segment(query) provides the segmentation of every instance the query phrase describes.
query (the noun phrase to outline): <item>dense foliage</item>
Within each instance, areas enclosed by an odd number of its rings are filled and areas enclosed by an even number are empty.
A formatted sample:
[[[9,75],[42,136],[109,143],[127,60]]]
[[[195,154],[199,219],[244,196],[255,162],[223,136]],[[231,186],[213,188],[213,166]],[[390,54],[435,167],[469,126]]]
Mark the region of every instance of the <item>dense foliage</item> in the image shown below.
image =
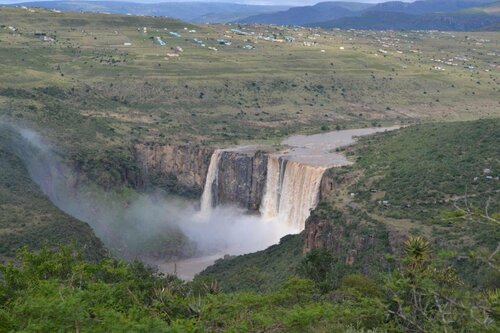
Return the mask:
[[[0,267],[0,332],[44,332],[65,331],[90,332],[353,332],[451,332],[494,332],[499,329],[500,309],[500,292],[492,290],[482,293],[474,293],[461,283],[451,268],[443,267],[433,260],[430,247],[424,239],[412,238],[405,243],[406,257],[398,269],[380,278],[385,284],[379,284],[360,275],[346,275],[339,288],[319,288],[327,258],[319,249],[305,258],[303,264],[309,267],[305,278],[291,277],[276,291],[264,293],[249,292],[221,293],[217,283],[206,279],[186,283],[172,276],[159,275],[139,262],[127,263],[105,258],[98,262],[90,262],[67,247],[54,251],[43,249],[38,252],[20,251],[17,264],[10,263]],[[315,260],[317,256],[324,257],[321,261]]]

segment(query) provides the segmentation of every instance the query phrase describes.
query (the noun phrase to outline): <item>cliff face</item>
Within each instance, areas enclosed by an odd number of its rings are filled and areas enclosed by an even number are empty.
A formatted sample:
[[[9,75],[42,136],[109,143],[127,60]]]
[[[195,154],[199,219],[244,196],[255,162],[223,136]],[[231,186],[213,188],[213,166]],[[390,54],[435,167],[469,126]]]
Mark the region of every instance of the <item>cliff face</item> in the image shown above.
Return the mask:
[[[254,151],[247,152],[235,151],[223,151],[221,157],[219,164],[218,177],[218,184],[216,196],[218,204],[235,204],[241,207],[254,211],[258,211],[263,196],[267,173],[267,155]]]
[[[393,253],[395,249],[392,245],[391,233],[384,224],[374,220],[360,210],[354,202],[347,205],[341,205],[342,208],[335,208],[332,201],[336,194],[342,195],[352,183],[356,181],[357,175],[348,169],[344,168],[333,168],[326,171],[323,177],[320,188],[320,196],[322,201],[315,210],[313,210],[305,225],[303,253],[306,253],[314,249],[320,248],[329,250],[347,266],[373,267],[375,262],[384,265],[383,253]]]
[[[136,144],[135,149],[137,158],[142,167],[145,179],[151,184],[178,194],[199,197],[204,187],[211,156],[213,152],[213,148],[182,145]],[[217,172],[218,184],[213,190],[214,201],[218,205],[227,205],[231,204],[254,211],[259,209],[264,190],[267,171],[267,155],[256,150],[223,150],[221,154]]]
[[[200,196],[204,187],[213,149],[208,147],[181,145],[164,145],[152,143],[148,144],[143,143],[134,145],[136,157],[142,168],[143,178],[146,185],[162,188],[170,192],[195,198]],[[217,183],[212,190],[214,205],[235,205],[251,211],[258,211],[260,207],[264,193],[266,183],[269,154],[254,147],[244,147],[240,149],[221,150],[217,170]],[[337,186],[340,181],[337,175],[330,172],[325,172],[320,185],[320,198],[327,197]]]
[[[213,148],[182,145],[139,144],[135,144],[136,157],[142,166],[145,177],[151,183],[157,186],[164,187],[169,190],[181,194],[190,193],[194,195],[199,195],[203,188],[211,154],[213,153]]]
[[[367,272],[373,269],[387,265],[384,254],[393,252],[389,243],[389,234],[384,225],[367,220],[363,217],[344,213],[336,212],[327,216],[321,216],[313,212],[313,214],[306,222],[306,226],[304,232],[304,241],[303,252],[306,253],[314,249],[320,248],[331,251],[336,259],[345,265],[358,267],[363,271]]]
[[[306,227],[304,231],[304,254],[316,248],[321,248],[330,250],[345,261],[345,264],[351,265],[356,261],[358,253],[362,253],[367,248],[374,244],[374,233],[369,233],[361,232],[352,226],[353,221],[345,220],[332,223],[332,221],[313,217],[306,222]]]

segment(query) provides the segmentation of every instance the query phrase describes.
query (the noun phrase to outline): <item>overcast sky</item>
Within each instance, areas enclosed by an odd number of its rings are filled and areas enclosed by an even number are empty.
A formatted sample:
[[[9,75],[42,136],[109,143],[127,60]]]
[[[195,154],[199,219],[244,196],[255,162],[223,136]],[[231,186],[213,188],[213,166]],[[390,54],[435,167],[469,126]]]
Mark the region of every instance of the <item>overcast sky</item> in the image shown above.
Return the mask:
[[[220,2],[243,3],[250,4],[273,5],[293,5],[298,6],[305,5],[309,5],[326,1],[316,0],[110,0],[113,1],[121,1],[136,2],[147,3],[170,2],[201,2],[199,1],[208,2]],[[44,1],[48,1],[46,0],[0,0],[0,4],[15,3],[23,2]],[[343,1],[356,2],[372,3],[385,2],[390,0],[345,0]],[[412,2],[412,0],[399,0],[406,2]]]

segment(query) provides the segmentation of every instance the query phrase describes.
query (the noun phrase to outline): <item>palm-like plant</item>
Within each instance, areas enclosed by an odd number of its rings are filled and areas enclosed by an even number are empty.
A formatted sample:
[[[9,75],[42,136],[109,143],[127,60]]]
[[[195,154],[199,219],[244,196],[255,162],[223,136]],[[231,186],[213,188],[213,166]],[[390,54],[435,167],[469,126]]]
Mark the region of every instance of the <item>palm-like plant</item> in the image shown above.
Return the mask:
[[[431,250],[430,243],[422,237],[418,236],[414,237],[411,237],[405,241],[404,246],[404,250],[409,266],[409,268],[413,270],[422,268],[429,259],[431,255]]]

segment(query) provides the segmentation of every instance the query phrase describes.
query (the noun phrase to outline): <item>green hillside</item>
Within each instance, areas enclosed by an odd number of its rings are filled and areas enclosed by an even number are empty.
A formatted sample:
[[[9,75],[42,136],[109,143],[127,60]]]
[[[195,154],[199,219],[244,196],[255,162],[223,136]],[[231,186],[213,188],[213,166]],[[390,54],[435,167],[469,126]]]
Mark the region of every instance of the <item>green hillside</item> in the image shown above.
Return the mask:
[[[5,260],[14,257],[18,249],[25,246],[33,250],[39,249],[44,246],[58,246],[66,244],[71,244],[79,248],[86,257],[96,259],[104,257],[107,252],[100,241],[95,235],[90,226],[64,213],[55,207],[32,180],[21,159],[15,153],[15,143],[12,137],[13,134],[0,124],[0,255],[0,260]]]

